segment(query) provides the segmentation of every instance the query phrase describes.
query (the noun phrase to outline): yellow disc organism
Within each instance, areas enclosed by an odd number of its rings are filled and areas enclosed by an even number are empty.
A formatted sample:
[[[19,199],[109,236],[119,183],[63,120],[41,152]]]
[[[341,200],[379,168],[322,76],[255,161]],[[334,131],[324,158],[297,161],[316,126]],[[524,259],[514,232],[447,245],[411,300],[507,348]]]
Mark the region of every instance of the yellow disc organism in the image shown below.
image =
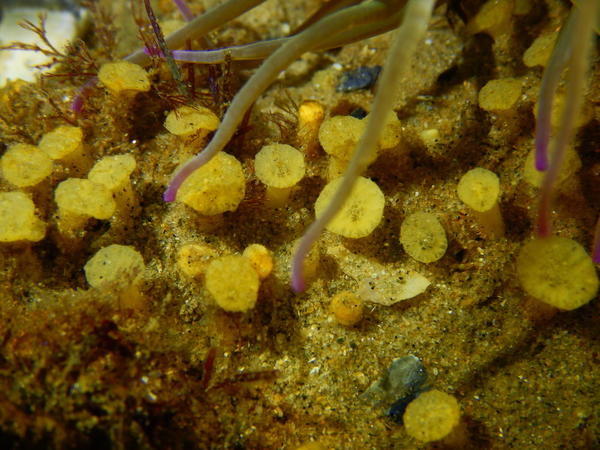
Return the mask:
[[[196,133],[198,137],[203,137],[208,133],[217,129],[220,123],[219,118],[208,108],[201,106],[189,107],[191,106],[182,106],[169,112],[164,124],[165,128],[172,134],[179,136],[189,136]]]
[[[595,297],[598,291],[599,281],[597,273],[591,258],[582,246],[573,240],[564,237],[552,236],[545,238],[538,238],[529,242],[522,247],[517,258],[517,271],[518,277],[523,287],[528,294],[541,301],[562,310],[571,310],[581,307]]]
[[[261,281],[264,280],[271,274],[274,266],[272,252],[262,244],[251,244],[245,248],[243,252],[243,256],[249,259],[250,262],[256,271]]]
[[[35,205],[29,196],[23,192],[17,191],[12,192],[0,192],[0,242],[32,241],[37,242],[44,238],[46,231],[46,224],[35,216]]]
[[[54,195],[58,208],[58,227],[61,234],[74,232],[83,227],[90,218],[105,220],[111,218],[117,208],[111,192],[105,186],[86,179],[70,178],[57,185]]]
[[[500,184],[498,176],[494,173],[484,168],[476,168],[469,171],[461,177],[457,189],[457,193],[460,200],[473,210],[472,214],[488,234],[493,237],[501,237],[504,233],[504,222],[500,211],[498,202],[500,194]]]
[[[259,281],[259,276],[248,258],[240,255],[231,255],[213,259],[209,264],[205,274],[205,280],[206,288],[213,297],[218,305],[223,309],[230,312],[244,312],[254,308],[258,297]]]
[[[506,78],[502,79],[490,80],[479,92],[479,106],[486,111],[493,111],[497,112],[501,111],[512,110],[517,102],[521,94],[522,84],[520,80],[513,78]]]
[[[443,257],[447,248],[447,237],[444,229],[434,214],[425,212],[416,212],[406,217],[401,226],[400,233],[400,241],[404,249],[411,257],[420,262],[429,263],[436,261]]]
[[[404,413],[403,420],[407,434],[422,442],[431,442],[441,440],[450,434],[460,422],[460,407],[455,397],[451,395],[435,389],[422,393],[408,405]]]
[[[348,238],[359,238],[369,236],[382,220],[385,201],[384,195],[375,182],[359,176],[346,202],[327,226],[327,230]],[[316,217],[320,217],[330,202],[342,182],[342,178],[337,178],[326,185],[317,199],[315,206]]]
[[[245,194],[245,180],[241,164],[235,157],[224,152],[220,152],[207,163],[192,173],[182,184],[177,194],[177,200],[186,204],[200,213],[207,216],[221,214],[227,211],[235,211]]]
[[[52,160],[41,150],[38,147],[27,144],[16,144],[9,147],[0,160],[0,164],[2,171],[2,176],[10,183],[18,187],[26,187],[35,186],[50,175],[52,171]]]
[[[362,319],[364,308],[363,300],[354,293],[350,291],[341,291],[332,298],[329,308],[338,323],[347,326],[352,326],[358,323]]]
[[[293,187],[304,177],[305,171],[304,155],[298,150],[291,146],[284,144],[273,144],[264,146],[256,155],[255,160],[255,172],[258,179],[267,186],[266,197],[267,203],[271,206],[281,206],[285,204]]]
[[[110,91],[115,95],[119,95],[123,93],[128,94],[134,94],[138,92],[146,92],[150,90],[150,81],[147,73],[143,67],[128,61],[117,61],[106,63],[102,65],[99,71],[98,76],[99,81]]]

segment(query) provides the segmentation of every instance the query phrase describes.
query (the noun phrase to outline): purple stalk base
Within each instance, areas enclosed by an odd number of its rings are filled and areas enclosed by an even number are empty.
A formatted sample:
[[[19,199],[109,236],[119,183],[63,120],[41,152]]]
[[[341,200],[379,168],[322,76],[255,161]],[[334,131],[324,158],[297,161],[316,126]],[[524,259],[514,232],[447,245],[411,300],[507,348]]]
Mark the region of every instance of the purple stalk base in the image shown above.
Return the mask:
[[[183,17],[186,21],[191,21],[194,17],[189,8],[185,2],[185,0],[173,0]]]
[[[592,259],[595,264],[600,264],[600,216],[599,218],[596,225],[594,242],[592,250]]]

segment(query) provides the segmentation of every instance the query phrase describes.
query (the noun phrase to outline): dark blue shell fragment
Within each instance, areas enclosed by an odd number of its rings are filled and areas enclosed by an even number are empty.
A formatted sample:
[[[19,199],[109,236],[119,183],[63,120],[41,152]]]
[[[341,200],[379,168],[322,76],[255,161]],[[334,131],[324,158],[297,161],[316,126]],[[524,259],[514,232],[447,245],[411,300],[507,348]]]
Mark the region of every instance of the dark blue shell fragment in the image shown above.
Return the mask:
[[[404,412],[408,404],[413,400],[422,392],[429,388],[426,384],[427,378],[426,370],[420,359],[412,355],[408,355],[394,360],[381,378],[373,383],[361,396],[363,400],[376,407],[383,407],[386,414],[395,422],[401,424],[403,419]]]
[[[381,70],[381,66],[377,65],[378,66],[369,67],[365,66],[345,72],[341,75],[340,81],[336,87],[336,91],[341,92],[349,92],[357,90],[371,88],[375,83]]]

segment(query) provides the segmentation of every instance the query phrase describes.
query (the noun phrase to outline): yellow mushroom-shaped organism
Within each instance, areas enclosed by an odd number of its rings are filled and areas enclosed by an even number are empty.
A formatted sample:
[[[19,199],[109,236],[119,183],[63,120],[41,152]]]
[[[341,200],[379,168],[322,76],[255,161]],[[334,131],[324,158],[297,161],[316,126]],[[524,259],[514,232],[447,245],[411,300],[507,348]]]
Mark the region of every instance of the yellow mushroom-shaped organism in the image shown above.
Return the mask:
[[[38,145],[41,150],[43,151],[53,160],[59,161],[70,176],[81,176],[89,169],[91,162],[89,155],[85,152],[83,142],[83,133],[82,128],[68,125],[62,125],[43,135]]]
[[[114,95],[118,97],[131,97],[140,92],[146,92],[150,90],[151,84],[147,73],[143,67],[128,61],[116,61],[106,63],[102,65],[99,71],[98,76],[99,81]]]
[[[363,300],[354,293],[350,291],[341,291],[333,297],[329,306],[330,311],[333,315],[338,323],[347,326],[352,326],[358,323],[362,319],[364,308]]]
[[[55,191],[55,198],[58,208],[58,219],[57,221],[59,232],[64,235],[71,237],[83,228],[88,220],[92,218],[103,220],[109,219],[114,213],[116,208],[116,204],[110,191],[104,186],[86,179],[69,178],[58,185]]]
[[[334,179],[340,176],[347,166],[365,129],[366,122],[351,116],[334,116],[322,122],[318,135],[320,144],[323,148],[330,156],[330,161],[327,179]],[[377,148],[363,161],[364,167],[372,163],[377,157]]]
[[[486,111],[495,112],[513,111],[517,102],[521,96],[522,82],[514,78],[502,78],[504,79],[489,80],[486,84],[479,92],[478,99],[480,107]]]
[[[512,16],[514,5],[514,0],[488,0],[480,9],[467,26],[467,31],[472,34],[484,32],[490,35],[496,43],[503,37],[508,37],[512,28],[513,19]]]
[[[46,231],[46,224],[35,216],[35,205],[29,196],[23,192],[17,191],[11,192],[0,192],[0,242],[7,242],[28,241],[37,242],[44,238]]]
[[[540,66],[545,67],[552,53],[558,36],[558,31],[554,31],[554,32],[543,34],[537,37],[523,55],[523,62],[528,67]]]
[[[201,106],[189,107],[191,106],[182,106],[169,112],[165,121],[164,126],[171,134],[185,138],[193,137],[195,139],[203,139],[208,133],[217,129],[220,123],[219,118],[208,108]]]
[[[177,194],[177,200],[186,204],[203,215],[212,216],[236,210],[245,194],[245,180],[241,164],[236,158],[221,151],[206,164],[192,173],[181,186]]]
[[[359,177],[345,203],[327,226],[327,230],[348,238],[359,238],[369,236],[382,220],[385,201],[384,195],[375,182],[363,177]],[[327,184],[319,195],[315,204],[315,211],[317,218],[323,213],[342,181],[341,177]]]
[[[185,244],[178,250],[177,257],[177,265],[181,271],[191,278],[198,278],[203,276],[211,260],[219,255],[216,249],[206,244],[197,243]]]
[[[488,235],[495,238],[503,237],[504,233],[504,222],[500,211],[498,202],[500,194],[500,185],[498,176],[494,173],[484,168],[475,168],[463,175],[458,184],[457,190],[458,196],[462,202],[472,209],[472,214]]]
[[[231,255],[213,259],[209,264],[206,270],[205,277],[206,288],[213,297],[218,305],[223,309],[230,312],[244,312],[253,309],[257,301],[259,285],[259,276],[248,258],[240,255]]]
[[[135,210],[138,206],[138,202],[131,183],[131,175],[136,167],[136,160],[132,155],[127,154],[106,156],[99,160],[92,168],[88,174],[88,179],[93,182],[104,186],[111,192],[116,203],[116,212],[121,222],[126,223],[130,222]]]
[[[404,249],[411,257],[420,262],[429,263],[436,261],[443,257],[447,248],[447,238],[444,229],[434,214],[425,212],[416,212],[406,217],[401,225],[400,234],[400,241]]]
[[[84,268],[86,279],[93,288],[114,288],[120,291],[119,299],[121,306],[125,308],[138,309],[145,304],[144,295],[140,292],[145,266],[142,255],[134,247],[116,244],[112,244],[99,250],[86,264]]]
[[[538,238],[529,242],[522,247],[517,258],[517,273],[522,286],[529,295],[543,302],[562,310],[572,310],[580,307],[587,303],[595,297],[598,291],[599,281],[597,273],[591,258],[580,244],[570,239],[556,236],[544,238]]]
[[[310,158],[316,156],[318,145],[318,135],[320,126],[324,118],[324,107],[319,103],[312,100],[302,102],[298,109],[298,126],[296,139],[296,143],[299,149],[304,152],[306,156]]]
[[[383,150],[390,149],[396,147],[400,143],[401,137],[402,128],[401,123],[394,111],[390,111],[387,116],[385,124],[383,129],[382,134],[378,141],[379,148]],[[361,120],[368,121],[370,117],[370,113]]]
[[[461,413],[459,404],[455,397],[451,395],[435,389],[421,393],[416,399],[409,403],[403,416],[403,420],[407,434],[422,442],[430,442],[442,440],[448,436],[456,429],[460,422]]]
[[[15,186],[22,188],[31,187],[37,185],[51,174],[53,165],[51,159],[41,150],[38,147],[26,144],[16,144],[9,147],[0,160],[0,166],[2,170],[2,176],[10,183]]]
[[[304,155],[298,150],[286,144],[271,144],[263,147],[257,154],[255,158],[255,172],[258,179],[266,185],[266,204],[271,207],[277,207],[285,205],[294,186],[304,177],[305,171]]]
[[[245,248],[242,255],[248,259],[258,274],[260,280],[266,279],[271,273],[273,269],[273,257],[271,251],[261,244],[251,244]]]

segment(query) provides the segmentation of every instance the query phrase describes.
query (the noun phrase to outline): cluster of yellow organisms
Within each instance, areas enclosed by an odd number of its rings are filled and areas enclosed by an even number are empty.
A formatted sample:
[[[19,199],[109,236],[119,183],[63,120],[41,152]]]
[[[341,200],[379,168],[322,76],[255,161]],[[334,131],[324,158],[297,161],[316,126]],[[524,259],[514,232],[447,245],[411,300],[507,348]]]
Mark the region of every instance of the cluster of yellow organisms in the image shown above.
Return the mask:
[[[113,224],[118,223],[124,225],[128,223],[131,217],[132,209],[138,204],[131,185],[130,177],[136,166],[136,162],[132,155],[119,155],[107,156],[99,160],[90,171],[87,179],[79,178],[69,178],[58,185],[55,191],[54,195],[58,210],[57,224],[60,233],[67,237],[76,237],[83,229],[90,219],[107,220],[116,215]]]
[[[246,247],[242,254],[220,256],[216,249],[206,244],[191,243],[183,246],[179,249],[177,256],[177,265],[182,272],[190,278],[199,280],[203,278],[205,287],[220,308],[230,312],[245,312],[253,309],[257,301],[260,282],[266,279],[272,272],[274,266],[273,257],[271,251],[261,244],[252,244]]]

